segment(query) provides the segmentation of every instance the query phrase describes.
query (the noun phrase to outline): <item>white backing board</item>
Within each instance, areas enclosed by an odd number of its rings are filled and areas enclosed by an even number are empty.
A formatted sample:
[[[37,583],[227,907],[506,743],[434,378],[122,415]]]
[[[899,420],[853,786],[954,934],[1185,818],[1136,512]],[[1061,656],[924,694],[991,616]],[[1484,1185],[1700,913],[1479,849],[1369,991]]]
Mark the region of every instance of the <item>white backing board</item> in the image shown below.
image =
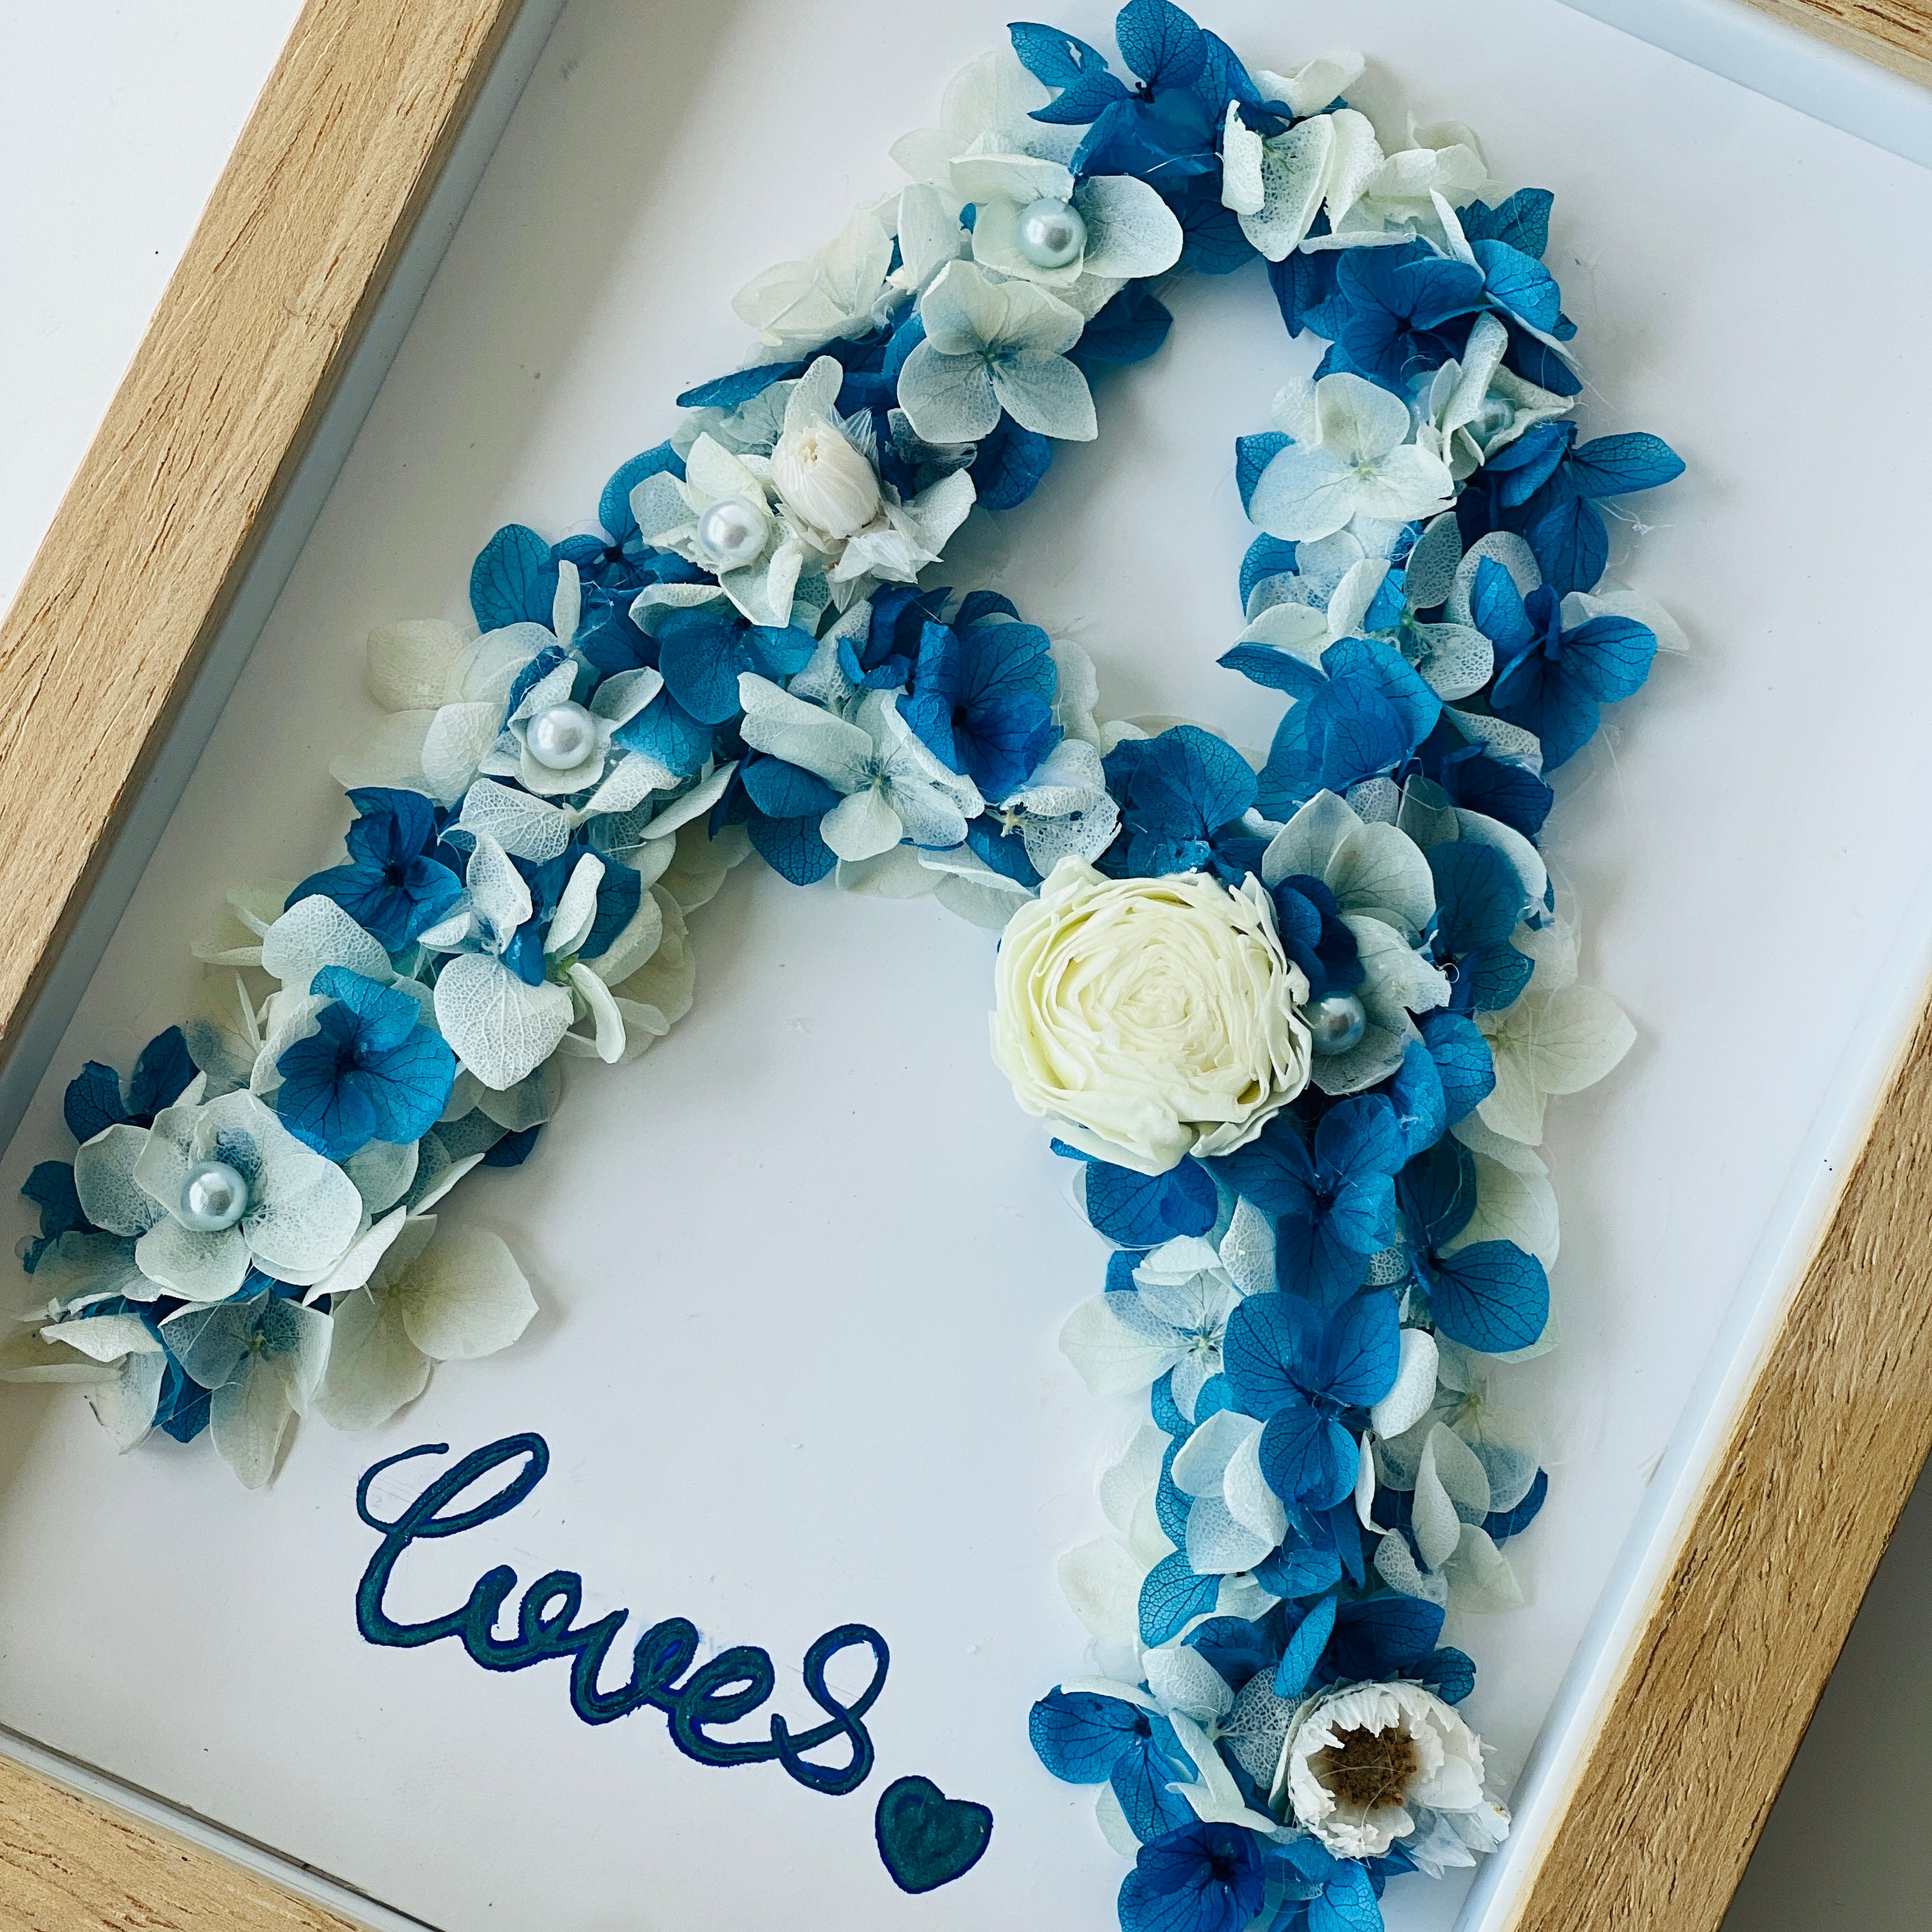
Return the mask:
[[[1090,1477],[1129,1412],[1088,1399],[1052,1346],[1064,1311],[1098,1286],[1102,1254],[984,1053],[988,940],[938,910],[796,892],[748,866],[697,920],[698,1007],[634,1069],[582,1071],[530,1166],[467,1184],[452,1212],[511,1239],[545,1305],[525,1343],[500,1359],[442,1372],[417,1408],[368,1439],[306,1427],[273,1490],[244,1496],[206,1448],[152,1444],[121,1462],[72,1395],[7,1391],[1,1422],[0,1721],[340,1876],[451,1932],[502,1922],[600,1928],[712,1924],[782,1905],[806,1922],[981,1932],[1015,1916],[1106,1926],[1120,1865],[1025,1744],[1027,1704],[1081,1664],[1082,1634],[1057,1598],[1052,1559],[1098,1526]],[[1664,1449],[1889,961],[1922,935],[1916,770],[1932,700],[1917,645],[1913,552],[1931,407],[1915,374],[1932,177],[1547,0],[1273,8],[1245,0],[1202,13],[1252,62],[1280,68],[1338,43],[1365,47],[1378,117],[1469,121],[1503,181],[1558,190],[1553,265],[1582,331],[1590,430],[1654,429],[1688,458],[1629,570],[1693,634],[1567,781],[1550,844],[1584,902],[1588,976],[1633,1012],[1642,1044],[1606,1088],[1556,1112],[1550,1148],[1565,1214],[1559,1352],[1516,1378],[1550,1413],[1553,1499],[1522,1552],[1530,1607],[1451,1632],[1484,1669],[1470,1713],[1512,1769],[1527,1755]],[[604,475],[670,428],[673,395],[739,359],[730,296],[753,272],[829,237],[854,198],[895,185],[889,142],[934,117],[944,79],[1001,35],[1004,10],[977,1],[924,14],[878,0],[662,11],[580,1],[566,14],[4,1169],[60,1152],[59,1087],[87,1056],[121,1062],[187,1006],[189,939],[225,883],[324,864],[346,814],[325,768],[373,716],[357,686],[363,634],[391,616],[460,614],[469,557],[500,521],[561,531],[592,511]],[[893,1643],[874,1784],[829,1801],[763,1768],[694,1766],[646,1713],[593,1732],[570,1715],[560,1666],[488,1677],[450,1644],[406,1654],[359,1641],[352,1595],[375,1540],[353,1515],[355,1478],[376,1457],[432,1439],[465,1448],[523,1428],[546,1435],[556,1462],[530,1504],[422,1565],[450,1604],[490,1562],[582,1570],[591,1606],[692,1617],[713,1642],[768,1647],[790,1708],[806,1709],[790,1666],[820,1630],[861,1618]],[[1286,340],[1258,271],[1176,290],[1174,338],[1155,363],[1102,382],[1100,442],[1064,452],[1036,500],[1007,522],[1009,587],[1027,614],[1094,652],[1112,714],[1184,713],[1264,744],[1275,706],[1213,663],[1240,624],[1233,574],[1245,541],[1229,452],[1307,351]],[[965,1881],[918,1900],[892,1889],[871,1848],[871,1804],[884,1780],[915,1771],[995,1810],[993,1849]],[[1397,1932],[1448,1924],[1459,1888],[1407,1881],[1387,1901]],[[1052,17],[1104,45],[1107,11],[1077,0]]]

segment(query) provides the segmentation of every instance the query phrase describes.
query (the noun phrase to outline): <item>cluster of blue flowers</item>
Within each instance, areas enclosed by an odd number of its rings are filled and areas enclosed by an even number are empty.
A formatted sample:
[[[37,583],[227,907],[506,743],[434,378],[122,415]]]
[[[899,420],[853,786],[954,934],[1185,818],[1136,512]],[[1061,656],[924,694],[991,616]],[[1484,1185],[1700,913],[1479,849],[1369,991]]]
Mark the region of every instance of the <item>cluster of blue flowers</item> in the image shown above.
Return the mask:
[[[246,1480],[266,1480],[289,1412],[368,1426],[422,1387],[371,1366],[382,1323],[426,1337],[425,1297],[502,1342],[521,1327],[507,1286],[471,1305],[422,1258],[428,1208],[469,1167],[524,1160],[555,1099],[555,1054],[627,1058],[689,1004],[683,920],[748,849],[794,884],[931,893],[995,931],[1066,861],[1118,880],[1198,873],[1264,892],[1313,1031],[1313,1078],[1245,1146],[1153,1174],[1080,1153],[1086,1213],[1113,1248],[1104,1294],[1069,1323],[1067,1351],[1097,1388],[1150,1387],[1150,1423],[1106,1486],[1115,1534],[1068,1573],[1103,1666],[1035,1706],[1032,1736],[1050,1771],[1101,1788],[1101,1823],[1136,1858],[1119,1900],[1126,1932],[1364,1932],[1390,1876],[1468,1863],[1507,1827],[1455,1706],[1474,1685],[1470,1659],[1439,1642],[1446,1612],[1510,1600],[1503,1544],[1536,1515],[1547,1480],[1486,1398],[1486,1361],[1543,1346],[1556,1233],[1540,1142],[1544,1099],[1598,1078],[1628,1044],[1622,1016],[1574,980],[1575,926],[1536,849],[1562,766],[1679,638],[1661,611],[1606,578],[1606,502],[1670,482],[1682,465],[1652,436],[1577,440],[1572,337],[1546,255],[1552,196],[1531,189],[1492,200],[1474,136],[1448,127],[1390,154],[1345,98],[1359,58],[1256,73],[1168,0],[1131,0],[1116,24],[1126,76],[1072,35],[1032,24],[953,84],[945,121],[895,148],[914,180],[809,260],[768,271],[738,298],[762,359],[680,396],[681,428],[610,478],[591,535],[499,530],[471,573],[476,635],[422,623],[372,640],[370,691],[393,717],[376,746],[340,767],[356,814],[345,860],[268,902],[239,889],[197,1019],[149,1044],[129,1081],[91,1064],[68,1090],[76,1160],[36,1167],[25,1187],[42,1217],[24,1265],[53,1295],[8,1372],[92,1380],[119,1439],[214,1430]],[[1064,441],[1095,434],[1092,379],[1156,352],[1171,325],[1154,284],[1173,269],[1222,274],[1263,261],[1288,329],[1329,345],[1235,460],[1255,538],[1239,576],[1246,628],[1222,662],[1289,701],[1260,770],[1210,731],[1104,723],[1090,664],[992,592],[927,584],[966,514],[1023,502]],[[265,1361],[287,1394],[265,1445],[259,1419]]]

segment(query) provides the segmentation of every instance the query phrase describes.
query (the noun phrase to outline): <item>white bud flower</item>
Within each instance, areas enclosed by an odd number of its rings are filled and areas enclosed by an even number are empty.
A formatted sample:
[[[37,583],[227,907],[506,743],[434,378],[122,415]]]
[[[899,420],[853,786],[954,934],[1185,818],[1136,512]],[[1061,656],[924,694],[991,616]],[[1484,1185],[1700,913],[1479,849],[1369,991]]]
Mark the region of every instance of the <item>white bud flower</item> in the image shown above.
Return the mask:
[[[831,422],[820,420],[786,432],[772,452],[770,479],[791,508],[812,526],[835,538],[849,538],[871,524],[878,514],[881,500],[879,481],[870,461]]]

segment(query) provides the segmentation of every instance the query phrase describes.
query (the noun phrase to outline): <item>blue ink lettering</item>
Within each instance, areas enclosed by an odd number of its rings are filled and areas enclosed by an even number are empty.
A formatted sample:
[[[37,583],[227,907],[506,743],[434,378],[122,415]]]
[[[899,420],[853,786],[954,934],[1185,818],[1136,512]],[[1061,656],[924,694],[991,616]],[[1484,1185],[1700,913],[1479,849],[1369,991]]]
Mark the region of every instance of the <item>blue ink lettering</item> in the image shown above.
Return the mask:
[[[772,1696],[776,1674],[768,1652],[752,1646],[734,1646],[694,1670],[700,1637],[694,1624],[680,1616],[653,1623],[636,1640],[628,1680],[608,1690],[598,1688],[604,1664],[628,1611],[614,1610],[580,1626],[583,1580],[576,1573],[554,1570],[527,1586],[516,1610],[514,1636],[505,1640],[494,1634],[518,1580],[513,1568],[499,1565],[479,1577],[461,1607],[422,1623],[398,1623],[383,1609],[384,1594],[397,1563],[412,1542],[461,1534],[513,1510],[533,1491],[548,1470],[550,1452],[540,1435],[525,1433],[506,1437],[472,1453],[435,1478],[392,1522],[376,1517],[368,1506],[370,1485],[384,1470],[416,1456],[448,1454],[448,1444],[424,1444],[378,1462],[361,1477],[356,1498],[358,1516],[384,1538],[360,1580],[356,1600],[358,1631],[372,1645],[409,1648],[456,1636],[476,1662],[488,1670],[514,1671],[557,1656],[572,1658],[568,1695],[573,1710],[586,1724],[605,1724],[646,1706],[664,1714],[675,1747],[698,1763],[721,1766],[776,1761],[794,1780],[814,1791],[841,1796],[856,1790],[872,1770],[874,1750],[862,1720],[883,1689],[890,1659],[884,1636],[866,1624],[846,1624],[817,1638],[802,1660],[804,1688],[826,1720],[795,1733],[781,1714],[770,1718],[768,1740],[728,1741],[709,1735],[757,1711]],[[826,1666],[842,1651],[868,1646],[874,1659],[872,1681],[849,1704],[827,1687]],[[521,1458],[524,1467],[483,1502],[452,1509],[466,1491],[500,1466]],[[843,1744],[844,1761],[820,1763],[811,1755]]]

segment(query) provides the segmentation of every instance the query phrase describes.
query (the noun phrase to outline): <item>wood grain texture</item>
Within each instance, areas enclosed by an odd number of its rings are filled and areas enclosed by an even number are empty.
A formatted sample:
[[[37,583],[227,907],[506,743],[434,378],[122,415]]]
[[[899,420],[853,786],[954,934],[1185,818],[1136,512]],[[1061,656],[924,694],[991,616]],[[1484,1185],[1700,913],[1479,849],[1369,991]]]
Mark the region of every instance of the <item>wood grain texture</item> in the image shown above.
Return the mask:
[[[310,0],[238,142],[114,401],[0,630],[0,896],[12,922],[0,964],[0,1060],[47,975],[326,409],[516,13],[520,0]]]
[[[1818,35],[1924,85],[1932,86],[1932,0],[1749,0],[1749,3],[1794,26]]]
[[[1904,1052],[1830,1221],[1768,1343],[1764,1358],[1597,1725],[1594,1742],[1534,1877],[1510,1922],[1514,1932],[1705,1932],[1719,1925],[1932,1442],[1932,1239],[1925,1231],[1932,1195],[1932,1003],[1928,1003]]]
[[[517,0],[310,0],[0,637],[0,886],[23,911],[0,968],[0,1032],[29,1004],[280,497],[514,11]],[[1621,1673],[1560,1824],[1512,1917],[1516,1932],[1707,1932],[1718,1924],[1932,1437],[1932,1010],[1922,1018],[1832,1220],[1788,1307]],[[95,1932],[132,1928],[353,1932],[348,1922],[92,1800],[0,1760],[0,1932]],[[1921,80],[1932,81],[1932,0],[1752,0],[1752,3]]]
[[[154,1832],[122,1813],[0,1760],[0,1932],[191,1932],[244,1928],[261,1932],[358,1932],[352,1922],[263,1882],[254,1875]]]

